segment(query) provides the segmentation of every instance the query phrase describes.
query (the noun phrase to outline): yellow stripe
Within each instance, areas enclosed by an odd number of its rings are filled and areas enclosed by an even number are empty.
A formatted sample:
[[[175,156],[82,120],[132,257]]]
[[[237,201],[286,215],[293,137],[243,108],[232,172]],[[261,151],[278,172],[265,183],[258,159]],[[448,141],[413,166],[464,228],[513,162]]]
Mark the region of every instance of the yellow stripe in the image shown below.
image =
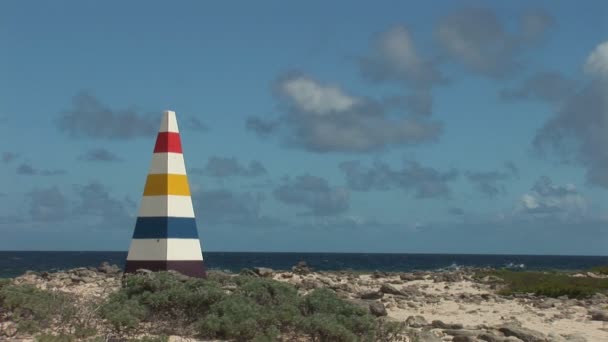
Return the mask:
[[[146,183],[144,191],[144,196],[174,195],[190,196],[188,181],[186,175],[170,174],[149,174]]]

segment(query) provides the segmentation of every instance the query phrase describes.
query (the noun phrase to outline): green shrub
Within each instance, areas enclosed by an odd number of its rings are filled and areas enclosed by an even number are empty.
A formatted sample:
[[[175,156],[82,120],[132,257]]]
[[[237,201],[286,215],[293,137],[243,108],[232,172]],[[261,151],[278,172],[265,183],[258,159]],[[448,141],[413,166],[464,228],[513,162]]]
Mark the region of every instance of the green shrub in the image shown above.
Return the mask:
[[[269,279],[263,278],[256,278],[239,276],[234,279],[235,282],[238,286],[235,293],[254,299],[255,302],[261,305],[277,306],[286,303],[295,304],[298,298],[297,291],[294,286]]]
[[[301,312],[304,317],[300,320],[298,328],[303,332],[309,335],[313,340],[328,341],[340,341],[371,340],[376,328],[375,320],[366,309],[340,299],[329,289],[322,288],[316,289],[301,299],[299,307]]]
[[[74,335],[75,337],[80,339],[89,337],[93,336],[97,334],[97,329],[91,326],[82,324],[83,325],[80,325],[76,324],[74,328]]]
[[[68,326],[76,315],[77,309],[72,298],[65,294],[37,289],[36,287],[29,285],[6,285],[0,288],[0,306],[12,313],[12,319],[18,324],[18,328],[20,332],[35,333],[40,329],[48,327],[53,322],[58,322],[63,329]]]
[[[149,309],[149,312],[158,316],[166,316],[172,318],[184,318],[191,317],[195,318],[207,312],[211,305],[221,300],[225,294],[217,282],[198,279],[189,279],[184,281],[180,280],[172,274],[167,272],[162,272],[151,275],[135,275],[127,278],[126,283],[121,292],[136,300],[142,305]]]
[[[319,289],[300,299],[294,286],[268,279],[245,276],[238,276],[233,279],[237,286],[233,294],[212,306],[209,314],[199,321],[198,330],[201,336],[209,338],[234,339],[240,341],[273,341],[283,334],[306,334],[316,341],[346,341],[373,340],[375,328],[375,319],[364,309],[340,299],[329,289]]]
[[[608,275],[608,266],[596,266],[598,267],[594,267],[590,270],[593,272],[604,275]]]
[[[234,277],[230,274],[225,272],[219,271],[208,271],[206,280],[212,282],[214,282],[221,285],[224,285],[229,283],[233,283],[233,279]]]
[[[35,341],[38,342],[72,342],[77,341],[76,337],[71,335],[59,335],[44,334],[36,336]]]
[[[241,276],[234,279],[239,286],[232,295],[212,306],[209,314],[200,321],[198,326],[201,336],[241,340],[275,340],[280,333],[293,327],[300,314],[297,305],[298,300],[297,291],[293,286],[268,279]]]
[[[280,338],[305,334],[315,341],[372,341],[377,335],[382,342],[382,337],[395,335],[398,328],[385,325],[377,325],[375,319],[366,309],[338,298],[332,290],[318,289],[303,297],[299,296],[296,288],[292,285],[265,278],[246,276],[232,276],[221,274],[204,279],[185,279],[166,272],[144,275],[129,275],[124,280],[122,289],[110,296],[102,306],[100,313],[116,330],[120,331],[136,327],[141,322],[151,322],[156,331],[168,332],[159,328],[165,326],[174,330],[180,328],[195,329],[200,337],[247,341],[274,341]],[[226,291],[221,287],[230,285],[230,291]]]
[[[281,329],[288,326],[292,326],[300,314],[298,307],[299,300],[296,288],[291,285],[268,279],[247,277],[237,277],[235,282],[239,285],[235,293],[235,295],[252,299],[257,304],[266,310],[272,312],[272,316],[273,324],[275,324]]]
[[[166,336],[144,336],[144,337],[132,339],[129,339],[126,341],[131,342],[166,342],[170,339]]]
[[[226,295],[217,282],[195,278],[185,279],[168,272],[159,272],[151,274],[136,274],[125,277],[122,288],[111,296],[102,307],[101,314],[118,331],[135,328],[141,321],[154,322],[155,332],[180,334],[182,331],[208,313],[213,304],[222,300]]]
[[[302,318],[298,327],[301,332],[308,334],[313,341],[327,341],[346,342],[362,340],[358,338],[359,337],[340,322],[335,315],[318,313]]]
[[[503,295],[509,295],[517,293],[533,293],[540,296],[557,297],[566,295],[571,298],[583,298],[588,297],[596,293],[604,293],[608,292],[608,279],[601,279],[585,277],[573,277],[566,273],[550,272],[543,272],[498,270],[484,274],[497,276],[505,281],[506,287],[498,292]]]
[[[399,339],[405,334],[406,330],[406,326],[405,322],[401,322],[389,321],[382,319],[378,319],[376,327],[376,334],[375,341],[384,342],[401,341],[405,341],[405,339]],[[412,340],[410,336],[410,341]]]
[[[146,315],[147,311],[145,307],[139,303],[139,301],[135,299],[130,299],[125,292],[120,291],[111,295],[105,303],[100,308],[100,316],[105,319],[112,325],[115,330],[120,331],[135,328]]]
[[[266,331],[264,331],[268,326],[269,321],[272,321],[271,313],[267,312],[250,298],[239,296],[232,296],[216,304],[212,309],[212,313],[203,319],[199,325],[199,332],[202,336],[223,338],[224,339],[235,339],[241,341],[250,341],[258,335],[265,335]]]
[[[34,340],[37,342],[73,342],[77,341],[94,342],[105,342],[108,340],[104,337],[98,336],[99,337],[84,338],[71,334],[62,334],[58,335],[46,334],[37,335]]]

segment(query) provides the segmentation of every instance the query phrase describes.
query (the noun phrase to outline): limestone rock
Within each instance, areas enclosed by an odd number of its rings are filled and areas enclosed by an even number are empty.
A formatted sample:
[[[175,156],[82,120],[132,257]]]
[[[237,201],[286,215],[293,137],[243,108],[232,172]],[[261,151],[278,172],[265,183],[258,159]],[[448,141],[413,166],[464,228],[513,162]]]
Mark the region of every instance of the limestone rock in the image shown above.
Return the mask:
[[[415,275],[411,273],[403,273],[399,275],[399,276],[402,281],[412,281],[425,279],[420,275]]]
[[[564,336],[565,340],[569,342],[587,342],[587,339],[584,337],[578,334],[569,334]]]
[[[310,290],[324,287],[322,283],[320,281],[312,279],[305,279],[299,284],[299,288],[306,290]]]
[[[591,317],[591,320],[600,321],[608,321],[608,311],[603,310],[599,310],[595,309],[597,310],[590,310],[589,313]]]
[[[499,327],[499,331],[503,333],[506,336],[513,336],[518,338],[525,342],[549,342],[548,338],[542,333],[537,331],[525,328],[512,324],[507,324]]]
[[[477,342],[478,340],[478,339],[472,336],[467,336],[461,335],[459,336],[455,336],[452,340],[452,342]]]
[[[100,266],[96,269],[100,272],[103,273],[110,275],[116,275],[120,273],[121,269],[116,265],[115,264],[111,265],[107,262],[102,262]]]
[[[491,332],[487,332],[479,335],[477,337],[479,340],[489,342],[503,342],[504,340],[504,338],[495,334]]]
[[[372,314],[377,317],[383,316],[387,316],[387,312],[385,307],[382,303],[378,302],[374,302],[369,304],[369,309]]]
[[[245,268],[241,270],[239,274],[242,275],[246,276],[250,276],[259,277],[259,273],[258,275],[254,270],[246,268]]]
[[[429,324],[423,316],[417,315],[415,316],[409,316],[406,320],[406,325],[415,328],[420,328],[428,325]]]
[[[537,304],[536,306],[541,309],[547,309],[559,306],[560,304],[561,306],[561,301],[556,299],[550,298],[548,298],[543,301],[538,303]]]
[[[273,269],[264,267],[254,267],[253,270],[256,274],[262,277],[272,277],[273,273],[274,273]]]
[[[385,278],[390,276],[390,274],[386,272],[384,272],[376,271],[372,273],[371,277],[374,279]]]
[[[10,322],[4,322],[0,323],[0,336],[11,337],[15,336],[17,332],[17,324],[9,321]]]
[[[444,272],[438,274],[434,276],[434,282],[458,282],[463,280],[463,278],[461,274],[453,272]]]
[[[400,291],[401,295],[408,297],[410,297],[419,296],[423,294],[417,286],[405,286],[407,287],[403,287]]]
[[[458,323],[452,324],[445,323],[439,320],[433,320],[431,324],[434,328],[443,329],[454,329],[454,330],[463,328],[463,325]]]
[[[474,329],[444,329],[443,332],[448,335],[456,337],[459,336],[465,336],[476,337],[486,332],[484,330]],[[463,325],[461,324],[457,324],[461,326]],[[456,326],[456,324],[453,325]]]
[[[443,341],[440,337],[436,336],[433,332],[429,331],[422,331],[417,333],[415,339],[414,337],[414,341],[434,342],[443,342]]]
[[[96,278],[87,276],[85,276],[81,278],[81,281],[85,283],[94,283],[96,280]]]
[[[309,267],[305,261],[299,261],[296,265],[292,267],[292,272],[296,274],[305,275],[310,273],[314,270],[310,267]]]
[[[379,291],[366,291],[368,292],[363,292],[359,294],[359,298],[364,299],[369,299],[373,300],[375,299],[379,299],[383,297],[384,293],[383,293]]]
[[[560,335],[552,332],[548,334],[548,339],[552,342],[568,342],[568,340]]]
[[[398,289],[392,285],[387,283],[383,283],[379,291],[386,294],[398,295],[402,295],[403,293]]]

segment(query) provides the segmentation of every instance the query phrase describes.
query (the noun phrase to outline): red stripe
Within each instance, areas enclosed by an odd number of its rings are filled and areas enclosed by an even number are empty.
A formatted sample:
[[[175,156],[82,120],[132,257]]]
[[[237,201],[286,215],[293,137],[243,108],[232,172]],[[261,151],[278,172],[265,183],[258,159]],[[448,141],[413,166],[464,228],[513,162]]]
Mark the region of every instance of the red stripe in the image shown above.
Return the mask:
[[[182,153],[181,141],[179,133],[171,132],[159,132],[157,138],[154,150],[154,153],[172,152],[175,153]]]

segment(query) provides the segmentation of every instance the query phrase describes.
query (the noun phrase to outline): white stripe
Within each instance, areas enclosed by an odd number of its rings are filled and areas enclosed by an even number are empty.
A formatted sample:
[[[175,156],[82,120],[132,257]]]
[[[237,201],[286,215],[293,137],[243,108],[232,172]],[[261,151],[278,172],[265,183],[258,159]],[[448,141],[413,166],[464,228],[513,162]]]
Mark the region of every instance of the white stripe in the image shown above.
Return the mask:
[[[167,239],[167,260],[203,260],[200,242],[198,239]]]
[[[168,195],[162,195],[160,196],[143,196],[140,209],[138,216],[141,217],[156,217],[160,216],[177,217],[187,217],[191,218],[195,217],[192,204],[191,198],[190,196]]]
[[[163,116],[161,122],[161,126],[159,130],[159,132],[172,132],[179,133],[178,125],[177,124],[176,115],[174,111],[164,111]]]
[[[152,161],[150,167],[149,174],[175,174],[186,175],[185,163],[184,162],[183,154],[177,153],[167,152],[169,153],[153,153]]]
[[[166,260],[167,252],[167,239],[132,239],[127,258],[127,260]]]
[[[203,260],[199,239],[133,239],[128,253],[127,260],[156,260],[160,261],[169,260]]]

